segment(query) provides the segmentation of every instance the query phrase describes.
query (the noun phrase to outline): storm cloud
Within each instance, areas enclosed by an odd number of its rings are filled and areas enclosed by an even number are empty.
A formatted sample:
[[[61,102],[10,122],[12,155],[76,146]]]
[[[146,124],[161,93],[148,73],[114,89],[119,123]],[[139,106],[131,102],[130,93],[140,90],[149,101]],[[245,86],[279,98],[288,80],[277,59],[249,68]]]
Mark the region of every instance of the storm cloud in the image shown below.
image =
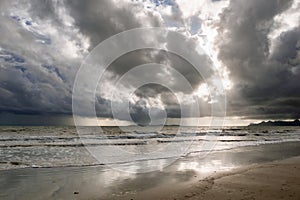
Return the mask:
[[[149,84],[139,88],[134,92],[129,108],[132,120],[140,124],[151,123],[150,117],[159,118],[165,115],[171,118],[192,117],[197,116],[182,116],[181,109],[193,104],[193,98],[186,98],[196,94],[199,102],[199,109],[202,117],[211,116],[211,106],[216,104],[219,93],[214,76],[217,75],[221,80],[227,93],[227,115],[255,119],[275,119],[300,118],[300,29],[299,0],[280,0],[276,1],[258,0],[191,1],[171,0],[158,1],[148,0],[144,1],[116,0],[65,0],[61,1],[49,0],[34,0],[30,1],[20,0],[2,0],[0,6],[0,124],[6,124],[14,119],[20,124],[35,124],[44,117],[46,123],[56,121],[61,122],[64,117],[69,124],[72,116],[72,91],[76,75],[83,61],[99,43],[118,33],[135,28],[152,27],[163,27],[186,36],[190,52],[201,66],[206,78],[199,74],[192,64],[178,55],[167,51],[169,49],[185,49],[170,37],[165,41],[164,49],[145,49],[129,52],[116,59],[107,69],[97,90],[95,109],[99,118],[114,118],[111,108],[112,102],[123,109],[122,93],[134,86],[131,81],[123,81],[117,98],[110,98],[109,93],[118,80],[137,66],[150,63],[157,63],[167,67],[152,73],[154,80],[172,81],[172,86],[177,90],[171,91],[166,87],[156,84]],[[191,86],[193,91],[183,89],[174,72],[170,71],[169,66],[184,76]],[[84,108],[90,103],[83,95],[81,113],[82,117],[90,117]],[[148,79],[149,73],[140,73],[128,78]],[[176,95],[185,99],[184,105],[180,105]],[[153,42],[160,43],[160,38],[154,38]],[[90,88],[81,88],[88,93]],[[230,83],[227,88],[226,83]]]
[[[228,68],[230,72],[230,77],[234,84],[234,88],[228,93],[228,99],[229,112],[253,118],[299,118],[300,109],[297,102],[299,102],[300,90],[299,80],[300,76],[299,66],[299,43],[300,45],[299,19],[295,27],[291,27],[281,32],[274,38],[271,37],[274,30],[279,29],[280,24],[275,18],[285,13],[291,14],[291,7],[294,3],[298,9],[300,4],[293,1],[237,1],[233,0],[228,7],[224,11],[221,16],[219,31],[219,58]]]

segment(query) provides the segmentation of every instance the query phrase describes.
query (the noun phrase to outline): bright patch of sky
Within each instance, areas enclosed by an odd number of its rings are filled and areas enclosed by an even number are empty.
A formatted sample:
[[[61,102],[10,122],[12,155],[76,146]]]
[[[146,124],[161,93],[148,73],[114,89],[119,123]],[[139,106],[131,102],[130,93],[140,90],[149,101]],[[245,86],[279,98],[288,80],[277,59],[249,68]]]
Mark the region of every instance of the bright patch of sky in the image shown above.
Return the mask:
[[[205,51],[209,56],[213,62],[216,71],[222,78],[223,85],[226,90],[231,89],[233,84],[229,78],[229,73],[225,66],[217,59],[218,51],[215,46],[216,38],[218,34],[217,28],[217,24],[220,18],[219,15],[223,9],[227,7],[230,2],[226,0],[222,1],[194,0],[188,0],[190,1],[182,0],[142,0],[140,1],[132,1],[135,2],[142,2],[148,10],[158,13],[164,21],[165,25],[171,29],[169,30],[174,30],[179,31],[183,33],[187,36],[193,38],[198,43],[199,47]]]
[[[299,13],[300,7],[300,0],[294,0],[292,5],[289,9],[282,13],[276,16],[275,16],[274,20],[275,24],[275,28],[270,32],[268,36],[270,40],[271,45],[269,54],[272,55],[276,43],[279,38],[280,41],[280,36],[281,34],[299,26],[300,20],[300,11]]]

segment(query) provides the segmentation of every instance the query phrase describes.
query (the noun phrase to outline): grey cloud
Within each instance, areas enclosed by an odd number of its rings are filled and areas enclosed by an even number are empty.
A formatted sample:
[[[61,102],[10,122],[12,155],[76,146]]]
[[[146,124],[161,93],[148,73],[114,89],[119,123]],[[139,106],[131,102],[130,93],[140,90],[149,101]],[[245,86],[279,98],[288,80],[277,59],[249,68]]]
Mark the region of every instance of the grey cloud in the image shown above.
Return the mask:
[[[151,119],[149,113],[149,109],[146,104],[147,104],[145,100],[142,99],[138,101],[135,104],[130,106],[130,114],[133,121],[138,124],[143,125],[149,125],[151,123]]]
[[[120,57],[112,63],[108,69],[108,71],[113,72],[116,76],[121,76],[127,72],[135,67],[143,64],[152,63],[158,63],[163,65],[172,67],[185,77],[195,90],[199,84],[204,81],[203,78],[195,68],[193,65],[183,58],[179,56],[172,53],[161,50],[144,49],[128,53]],[[211,70],[211,64],[207,57],[200,55],[196,54],[197,58],[199,59],[198,62],[202,62],[201,69],[210,71],[207,74],[213,74]],[[160,72],[159,76],[162,76],[161,79],[167,80],[173,77],[172,74],[165,73],[163,74]],[[161,86],[157,85],[156,94],[159,95],[160,93],[165,91]],[[139,74],[139,78],[143,80],[143,77],[147,78],[148,74]],[[145,91],[138,93],[140,94],[144,93],[144,95],[147,94],[147,91]],[[180,85],[176,87],[180,89]],[[189,92],[187,91],[180,91],[183,92]],[[143,88],[147,90],[147,87]],[[149,92],[154,92],[149,90]],[[130,86],[130,83],[127,85]],[[151,88],[154,89],[154,87]]]
[[[89,0],[85,1],[75,0],[56,1],[42,0],[25,1],[19,0],[17,6],[12,6],[14,1],[0,1],[0,7],[2,14],[0,28],[1,37],[0,42],[0,112],[5,113],[36,115],[55,114],[71,115],[71,106],[72,88],[76,73],[83,58],[100,42],[113,35],[129,29],[150,26],[173,26],[184,27],[186,22],[180,9],[174,2],[171,15],[160,18],[150,11],[143,10],[143,6],[137,3],[131,4],[120,1],[118,5],[109,0]],[[231,0],[229,5],[220,16],[219,33],[216,45],[219,50],[219,59],[228,67],[234,87],[228,94],[228,115],[241,115],[251,118],[290,118],[299,117],[299,111],[300,88],[299,84],[300,72],[300,26],[296,27],[281,34],[274,44],[274,50],[270,51],[270,44],[269,33],[277,27],[274,21],[275,16],[286,11],[292,4],[292,0],[265,1],[259,0]],[[112,63],[104,77],[108,83],[112,84],[135,66],[148,63],[158,63],[173,67],[189,81],[193,89],[211,77],[215,73],[212,69],[209,58],[195,52],[196,46],[196,41],[190,41],[184,48],[173,39],[171,33],[166,42],[166,49],[190,49],[190,52],[181,52],[183,55],[189,53],[194,61],[201,64],[203,74],[199,74],[190,63],[176,55],[160,50],[149,49],[134,51],[120,57]],[[162,102],[169,117],[181,117],[181,110],[173,94],[164,87],[152,83],[138,89],[134,94],[139,98],[136,102],[131,104],[130,113],[136,123],[147,124],[150,120],[148,103],[153,99],[159,98]],[[111,104],[112,99],[107,99],[103,96],[97,96],[96,109],[97,115],[101,117],[112,117]],[[22,16],[11,16],[11,9],[22,8],[26,9],[28,5],[29,23],[25,19],[17,18]],[[200,109],[202,117],[210,115],[211,105],[204,101],[200,101]],[[155,79],[171,80],[174,74],[167,71],[156,75]],[[58,35],[52,35],[35,28],[35,22],[40,26],[44,25],[43,29],[49,28],[56,31]],[[194,34],[201,24],[195,15],[191,21]],[[61,14],[69,15],[70,19],[74,19],[74,24],[65,25],[66,19]],[[83,36],[91,42],[86,51],[83,50]],[[75,47],[79,49],[74,53],[79,55],[75,58],[64,53],[72,52]],[[182,88],[178,82],[173,81],[178,93]],[[162,115],[161,110],[155,107],[153,112],[158,116]],[[131,87],[130,80],[122,85],[126,88]],[[148,74],[139,74],[139,79],[147,78]],[[62,45],[70,41],[70,49]],[[84,104],[88,102],[83,101],[82,111],[84,115]],[[137,18],[136,13],[144,15]]]
[[[131,4],[124,7],[116,6],[112,1],[51,1],[47,0],[43,1],[21,1],[1,1],[1,10],[2,14],[0,28],[1,37],[0,44],[0,65],[1,69],[0,80],[0,86],[1,97],[0,112],[6,112],[20,114],[32,114],[41,115],[46,113],[51,114],[71,114],[71,103],[73,82],[78,68],[81,62],[81,58],[70,58],[61,53],[69,51],[61,48],[60,44],[63,45],[66,41],[63,37],[68,36],[67,40],[71,42],[78,40],[77,46],[81,45],[76,32],[71,30],[64,22],[64,18],[60,14],[70,14],[75,21],[75,25],[73,29],[79,28],[79,33],[89,38],[92,43],[90,47],[91,48],[108,37],[119,32],[132,28],[141,27],[146,21],[155,26],[159,26],[159,20],[149,12],[144,22],[135,16],[136,11],[141,9]],[[40,26],[53,28],[59,34],[56,39],[43,34],[32,25],[37,23]],[[98,108],[104,116],[111,116],[106,103],[98,103]],[[28,13],[23,14],[28,7]],[[80,52],[83,59],[85,54]],[[64,8],[65,12],[60,13]],[[14,12],[14,16],[10,15]]]
[[[162,25],[158,18],[154,17],[151,13],[148,13],[148,17],[142,21],[136,16],[136,13],[141,11],[143,8],[136,5],[128,5],[128,4],[123,7],[118,7],[113,1],[101,0],[89,0],[85,1],[77,0],[66,0],[66,5],[71,15],[75,20],[75,24],[80,28],[81,32],[88,36],[91,40],[92,44],[91,48],[95,47],[98,43],[111,36],[123,31],[135,28],[143,27],[144,23],[148,22],[152,26],[156,27]]]
[[[132,7],[129,6],[120,8],[110,1],[88,1],[84,2],[76,1],[67,1],[66,4],[71,16],[74,17],[76,24],[84,34],[88,35],[92,42],[92,47],[94,47],[101,41],[115,34],[128,29],[140,27],[143,27],[144,21],[135,17],[135,11],[141,9],[141,8],[136,5]],[[173,54],[162,51],[149,49],[147,50],[138,50],[122,56],[115,60],[108,69],[108,79],[116,78],[116,80],[131,69],[139,65],[149,63],[159,63],[168,65],[174,68],[186,77],[193,87],[196,88],[203,80],[200,74],[196,71],[192,65],[183,59]],[[165,88],[153,85],[150,87],[142,87],[137,94],[141,98],[147,98],[157,96],[165,91]],[[171,19],[177,23],[183,22],[180,10],[174,5]],[[151,26],[163,26],[162,22],[157,18],[148,13],[149,17],[148,20]],[[207,70],[211,68],[210,64],[205,56],[194,55],[201,59],[196,62],[203,62],[203,69]],[[172,77],[172,74],[164,73],[162,79],[167,80]],[[139,74],[139,79],[147,78],[148,74]],[[178,41],[172,41],[171,37],[167,44],[170,45]],[[191,45],[190,49],[194,49],[197,47],[193,44],[189,44]],[[128,82],[125,86],[130,87],[132,83]],[[179,44],[177,48],[178,49],[182,48]],[[112,80],[110,84],[115,84]],[[180,85],[176,87],[180,89]]]
[[[38,17],[42,19],[47,19],[54,20],[57,22],[59,22],[59,20],[56,14],[55,9],[56,9],[58,5],[59,7],[58,2],[56,2],[48,0],[31,0],[29,6],[30,4],[30,13],[31,13],[33,17]],[[26,1],[19,1],[19,3],[23,3],[25,7]]]
[[[283,32],[280,36],[280,40],[276,43],[275,51],[272,56],[272,59],[279,61],[281,63],[285,64],[285,63],[296,66],[300,63],[297,59],[299,58],[300,42],[300,26],[296,28],[291,30],[287,32]]]
[[[297,101],[300,95],[299,91],[299,82],[300,74],[298,69],[299,63],[296,59],[299,52],[297,45],[299,40],[299,27],[283,33],[279,36],[274,52],[270,56],[270,42],[268,35],[274,27],[274,17],[279,14],[287,10],[291,5],[293,1],[240,1],[232,0],[228,8],[222,13],[219,32],[219,58],[229,69],[231,78],[236,86],[228,93],[228,104],[229,114],[247,116],[250,118],[283,118],[288,117],[292,118],[300,117],[299,111],[299,107],[290,103]]]

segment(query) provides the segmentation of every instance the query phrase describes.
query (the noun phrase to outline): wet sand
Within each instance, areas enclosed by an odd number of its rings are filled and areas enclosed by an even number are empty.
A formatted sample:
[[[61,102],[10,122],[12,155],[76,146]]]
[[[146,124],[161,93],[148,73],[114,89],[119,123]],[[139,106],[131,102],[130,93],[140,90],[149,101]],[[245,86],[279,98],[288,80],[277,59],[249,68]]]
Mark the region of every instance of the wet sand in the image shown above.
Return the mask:
[[[179,200],[183,199],[198,200],[198,199],[205,200],[235,200],[248,199],[250,200],[255,199],[260,200],[289,199],[300,200],[300,157],[295,157],[287,160],[271,162],[266,164],[256,165],[249,167],[244,167],[228,173],[223,173],[214,175],[199,181],[195,184],[190,185],[190,187],[184,190],[172,195],[172,197],[163,197],[159,199],[175,199]]]
[[[108,168],[106,166],[84,167],[44,168],[31,168],[4,170],[0,171],[0,199],[19,199],[23,200],[44,199],[80,199],[84,200],[97,199],[171,199],[271,199],[300,199],[298,188],[300,188],[300,158],[291,158],[296,156],[300,156],[300,142],[291,142],[289,143],[272,144],[237,148],[224,151],[213,152],[202,158],[195,154],[180,159],[172,165],[159,171],[148,173],[128,173]],[[122,169],[138,169],[152,163],[137,163],[124,165]]]

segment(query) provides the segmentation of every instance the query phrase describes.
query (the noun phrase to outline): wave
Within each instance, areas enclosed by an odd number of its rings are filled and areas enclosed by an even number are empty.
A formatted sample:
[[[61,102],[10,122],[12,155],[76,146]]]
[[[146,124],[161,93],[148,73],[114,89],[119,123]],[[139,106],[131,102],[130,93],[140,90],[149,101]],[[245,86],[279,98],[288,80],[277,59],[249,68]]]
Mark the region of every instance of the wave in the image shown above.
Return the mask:
[[[112,140],[103,138],[100,139],[91,137],[87,137],[81,140],[79,138],[67,139],[63,138],[62,141],[56,138],[48,139],[39,138],[29,139],[1,139],[0,141],[5,142],[9,141],[14,143],[8,144],[10,143],[0,144],[0,148],[15,148],[38,147],[82,147],[87,146],[85,147],[94,146],[124,146],[129,145],[127,146],[134,145],[138,146],[141,145],[152,145],[156,143],[181,143],[188,142],[192,143],[199,142],[211,142],[232,143],[251,142],[256,143],[254,142],[273,141],[285,141],[283,140],[296,141],[300,139],[298,137],[294,138],[285,139],[279,138],[262,138],[258,139],[248,138],[243,139],[239,138],[225,139],[221,137],[214,137],[210,138],[202,137],[203,138],[195,137],[187,137],[165,138],[133,138],[123,137],[126,139],[120,138]],[[34,141],[39,141],[39,143],[31,143]],[[79,142],[70,142],[74,140]],[[29,143],[24,143],[26,141]]]
[[[189,149],[184,156],[200,153],[222,151],[243,146],[248,146],[288,142],[300,141],[300,135],[299,130],[264,130],[260,129],[256,130],[237,129],[215,130],[210,131],[206,129],[201,130],[188,128],[177,133],[177,129],[168,129],[154,132],[149,129],[147,130],[129,131],[125,133],[118,130],[110,130],[98,136],[94,130],[89,131],[90,134],[81,135],[77,135],[76,129],[60,127],[58,128],[53,127],[13,128],[7,128],[5,129],[0,127],[0,169],[5,169],[29,167],[70,167],[93,166],[108,164],[115,164],[174,158],[166,152],[164,155],[146,159],[134,158],[125,162],[126,158],[119,158],[123,162],[105,163],[95,163],[95,160],[84,147],[99,147],[107,149],[107,146],[119,146],[121,150],[132,151],[142,149],[149,152],[173,143],[179,146],[189,145]],[[214,149],[210,149],[201,144],[215,144]]]
[[[1,161],[0,164],[0,170],[6,169],[17,168],[50,168],[71,167],[93,167],[104,166],[117,165],[134,163],[136,164],[139,162],[144,162],[162,160],[178,158],[185,158],[189,156],[196,156],[201,153],[207,153],[220,152],[232,150],[240,147],[244,147],[255,146],[265,144],[272,144],[288,142],[297,142],[293,140],[283,140],[281,141],[266,141],[257,143],[253,143],[245,145],[231,147],[229,146],[225,148],[217,149],[205,149],[201,150],[189,151],[182,155],[171,156],[165,155],[167,156],[153,158],[149,157],[145,158],[135,159],[125,161],[121,161],[102,163],[82,163],[78,164],[64,163],[51,163],[47,165],[39,164],[30,164],[29,162],[15,161]],[[1,165],[5,165],[8,167],[2,167],[1,169]],[[300,139],[296,141],[299,143]]]

